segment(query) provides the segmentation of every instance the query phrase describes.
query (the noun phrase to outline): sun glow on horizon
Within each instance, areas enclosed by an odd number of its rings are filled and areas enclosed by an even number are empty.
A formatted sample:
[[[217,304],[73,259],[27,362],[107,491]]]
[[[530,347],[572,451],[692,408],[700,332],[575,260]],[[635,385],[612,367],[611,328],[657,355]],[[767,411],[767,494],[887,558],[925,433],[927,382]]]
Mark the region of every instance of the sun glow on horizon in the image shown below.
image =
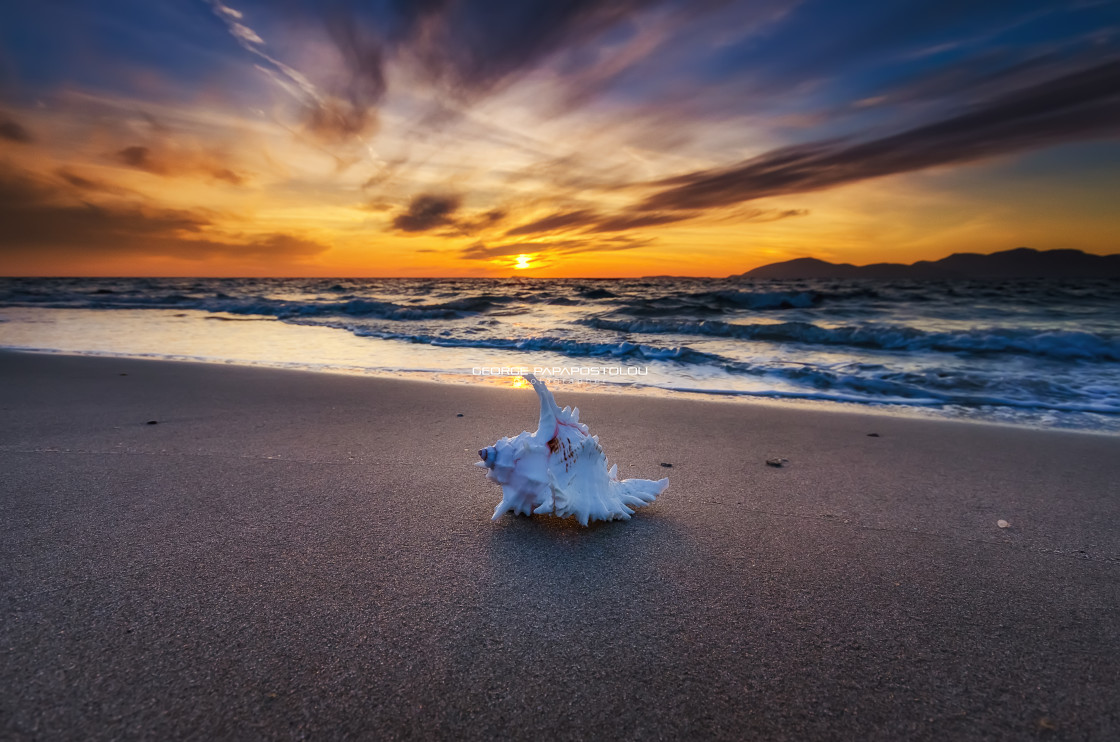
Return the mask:
[[[530,255],[524,254],[519,254],[516,258],[516,264],[513,266],[515,270],[523,270],[532,267],[530,264],[532,259]]]

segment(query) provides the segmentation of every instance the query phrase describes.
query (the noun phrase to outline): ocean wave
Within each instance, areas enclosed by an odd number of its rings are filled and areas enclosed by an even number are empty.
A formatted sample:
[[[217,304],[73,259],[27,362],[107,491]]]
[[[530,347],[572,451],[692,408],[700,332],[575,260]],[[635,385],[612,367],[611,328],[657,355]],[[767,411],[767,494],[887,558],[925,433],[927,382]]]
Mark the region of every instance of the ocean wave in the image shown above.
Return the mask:
[[[1037,399],[1018,399],[1000,396],[962,396],[958,397],[934,396],[895,396],[876,392],[862,393],[858,390],[847,390],[841,386],[826,390],[776,389],[741,390],[737,389],[711,389],[681,385],[668,386],[672,391],[727,396],[753,397],[772,399],[790,399],[862,404],[939,408],[950,406],[969,408],[1006,408],[1017,410],[1040,412],[1084,413],[1113,416],[1120,413],[1120,403],[1074,402],[1054,402]]]
[[[765,389],[734,392],[764,396],[923,406],[1000,407],[1109,414],[1120,414],[1120,389],[1100,389],[1091,394],[1044,375],[1008,380],[1002,377],[932,368],[921,371],[905,371],[874,363],[846,363],[827,366],[785,362],[751,363],[683,346],[667,346],[630,342],[594,342],[551,336],[525,337],[460,337],[420,333],[409,333],[336,323],[328,326],[345,329],[358,336],[452,348],[473,348],[528,352],[551,352],[574,358],[607,358],[631,361],[673,361],[700,373],[702,367],[734,376],[748,376]]]
[[[820,303],[824,297],[818,292],[806,290],[795,292],[769,291],[764,292],[752,291],[727,291],[705,292],[691,295],[691,298],[725,307],[741,307],[758,310],[808,308]]]
[[[1079,360],[1120,361],[1120,337],[1083,331],[1036,330],[1021,328],[991,328],[952,332],[929,332],[905,326],[872,324],[828,328],[805,322],[794,322],[767,324],[739,324],[705,320],[678,322],[652,320],[622,321],[599,317],[576,320],[581,324],[598,329],[639,334],[682,334],[774,342],[792,342],[810,345],[843,346],[867,349],[899,351],[933,351],[953,353],[1008,353],[1047,357],[1060,360]]]
[[[92,294],[45,297],[41,300],[9,299],[3,305],[52,308],[113,310],[132,309],[160,309],[195,310],[213,313],[266,316],[282,320],[312,317],[345,316],[394,320],[425,320],[456,319],[479,314],[514,301],[512,297],[488,294],[461,298],[435,304],[406,305],[372,299],[343,297],[341,301],[303,301],[252,297],[236,298],[222,293],[206,298],[177,293],[154,296],[128,296],[115,293]]]
[[[576,290],[583,298],[594,300],[614,298],[618,295],[606,289],[598,287],[581,287]]]
[[[738,311],[769,311],[812,308],[822,302],[823,295],[814,291],[763,291],[717,290],[713,291],[689,291],[669,292],[647,298],[627,297],[619,302],[613,313],[637,316],[703,315],[721,314]]]
[[[357,326],[332,324],[327,326],[345,329],[360,337],[368,337],[445,347],[474,348],[525,351],[546,351],[572,357],[580,357],[657,360],[696,364],[709,364],[733,368],[736,362],[718,355],[695,350],[685,346],[665,347],[647,344],[625,342],[615,343],[599,343],[547,336],[520,338],[490,337],[466,338],[418,333],[407,333]]]

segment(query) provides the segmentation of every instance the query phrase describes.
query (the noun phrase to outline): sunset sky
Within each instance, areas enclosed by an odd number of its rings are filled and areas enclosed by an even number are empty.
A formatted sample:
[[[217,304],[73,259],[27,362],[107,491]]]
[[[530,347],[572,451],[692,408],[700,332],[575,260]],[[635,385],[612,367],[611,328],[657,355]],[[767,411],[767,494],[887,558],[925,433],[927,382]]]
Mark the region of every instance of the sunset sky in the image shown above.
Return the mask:
[[[552,276],[726,275],[803,255],[854,263],[935,259],[960,251],[989,252],[1023,246],[1120,253],[1120,2],[940,1],[913,2],[499,1],[330,2],[219,0],[44,2],[0,4],[0,275],[317,276]]]

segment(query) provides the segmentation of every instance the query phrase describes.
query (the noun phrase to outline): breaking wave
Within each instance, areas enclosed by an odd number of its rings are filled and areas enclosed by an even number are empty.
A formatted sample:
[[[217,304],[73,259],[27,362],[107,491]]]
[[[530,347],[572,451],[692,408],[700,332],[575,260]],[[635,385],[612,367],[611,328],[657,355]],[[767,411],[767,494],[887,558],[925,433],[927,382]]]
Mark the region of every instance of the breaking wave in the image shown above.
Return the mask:
[[[1081,359],[1107,361],[1120,360],[1120,336],[1082,331],[1037,330],[1005,327],[981,328],[958,332],[929,332],[906,326],[868,324],[859,326],[823,327],[808,322],[795,322],[768,324],[739,324],[708,320],[685,322],[647,320],[623,321],[594,317],[576,321],[581,324],[598,329],[637,334],[674,334],[813,345],[840,346],[896,351],[934,351],[954,353],[1010,353],[1048,357],[1063,360]]]

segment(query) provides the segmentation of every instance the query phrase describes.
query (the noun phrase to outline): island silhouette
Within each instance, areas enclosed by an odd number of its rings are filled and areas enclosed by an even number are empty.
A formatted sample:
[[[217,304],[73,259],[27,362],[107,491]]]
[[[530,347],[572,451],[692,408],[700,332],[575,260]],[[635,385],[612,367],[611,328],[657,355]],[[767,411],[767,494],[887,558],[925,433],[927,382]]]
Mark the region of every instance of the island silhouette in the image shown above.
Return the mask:
[[[1043,251],[1024,247],[989,254],[957,253],[936,261],[920,261],[910,264],[884,262],[861,266],[845,263],[839,264],[809,257],[765,265],[730,278],[774,280],[809,279],[943,280],[964,279],[1120,278],[1120,254],[1096,255],[1073,249],[1058,249]]]

